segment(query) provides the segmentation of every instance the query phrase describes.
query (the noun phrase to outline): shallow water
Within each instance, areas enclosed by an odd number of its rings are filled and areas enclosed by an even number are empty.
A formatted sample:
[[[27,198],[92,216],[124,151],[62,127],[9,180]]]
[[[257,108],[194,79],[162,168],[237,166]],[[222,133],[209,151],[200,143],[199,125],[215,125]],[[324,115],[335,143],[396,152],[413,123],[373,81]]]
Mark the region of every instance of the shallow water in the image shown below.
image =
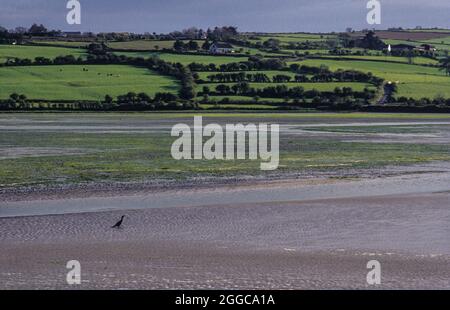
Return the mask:
[[[186,190],[139,194],[130,196],[104,197],[96,197],[65,199],[27,201],[9,202],[0,202],[0,217],[26,216],[91,212],[118,210],[126,210],[156,208],[202,206],[224,204],[263,203],[278,202],[302,201],[337,198],[366,197],[389,195],[427,193],[450,191],[450,173],[448,164],[441,164],[442,172],[425,173],[374,179],[366,179],[354,181],[339,181],[308,185],[291,183],[264,187],[227,187],[215,189]]]

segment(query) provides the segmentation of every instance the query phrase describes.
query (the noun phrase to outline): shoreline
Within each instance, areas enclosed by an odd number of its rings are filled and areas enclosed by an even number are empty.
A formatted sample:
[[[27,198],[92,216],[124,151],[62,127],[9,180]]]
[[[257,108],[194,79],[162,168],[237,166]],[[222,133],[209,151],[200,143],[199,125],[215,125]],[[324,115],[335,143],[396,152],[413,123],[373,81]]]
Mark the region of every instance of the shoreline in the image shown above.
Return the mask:
[[[100,182],[69,184],[36,185],[0,188],[0,200],[4,202],[16,202],[23,201],[67,199],[97,197],[131,196],[142,194],[173,192],[192,189],[197,190],[208,190],[242,188],[266,186],[279,186],[284,184],[314,185],[360,180],[361,181],[377,178],[386,178],[400,176],[406,176],[415,174],[444,173],[450,172],[450,162],[431,162],[422,164],[399,166],[387,166],[378,168],[356,169],[346,169],[331,171],[315,171],[289,172],[264,175],[239,175],[231,177],[194,177],[188,180],[162,179],[138,182]]]
[[[61,198],[7,201],[0,202],[0,218],[23,217],[32,216],[102,212],[109,211],[122,211],[143,210],[188,207],[204,207],[220,205],[226,206],[247,204],[286,203],[293,202],[300,203],[316,201],[324,201],[344,199],[364,199],[408,195],[424,195],[450,192],[450,172],[414,173],[381,178],[371,178],[351,180],[341,180],[317,179],[306,181],[286,181],[279,183],[264,183],[257,185],[249,185],[177,189],[173,188],[165,191],[142,191],[127,195],[116,191],[113,195],[97,195],[68,198],[63,192]]]

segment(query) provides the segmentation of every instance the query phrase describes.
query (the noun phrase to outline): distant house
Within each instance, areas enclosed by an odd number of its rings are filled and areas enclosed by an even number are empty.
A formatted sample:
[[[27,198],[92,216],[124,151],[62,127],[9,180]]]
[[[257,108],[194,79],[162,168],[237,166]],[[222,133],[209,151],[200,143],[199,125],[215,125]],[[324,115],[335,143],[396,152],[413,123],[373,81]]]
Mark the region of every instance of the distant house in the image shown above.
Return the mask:
[[[423,44],[416,48],[416,49],[420,51],[429,52],[435,52],[438,50],[432,45],[427,44]]]
[[[216,42],[217,43],[213,43],[210,47],[209,52],[213,54],[223,54],[234,53],[234,49],[232,45],[228,43],[224,43]]]
[[[80,32],[62,32],[62,37],[73,38],[77,38],[82,37],[82,33]]]

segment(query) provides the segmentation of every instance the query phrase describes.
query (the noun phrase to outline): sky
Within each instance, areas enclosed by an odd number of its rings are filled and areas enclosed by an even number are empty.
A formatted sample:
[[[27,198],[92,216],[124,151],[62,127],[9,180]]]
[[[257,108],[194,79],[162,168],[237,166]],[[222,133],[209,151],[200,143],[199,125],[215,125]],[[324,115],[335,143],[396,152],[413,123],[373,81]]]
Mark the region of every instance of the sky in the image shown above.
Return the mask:
[[[240,31],[271,32],[320,32],[343,31],[348,27],[355,29],[374,28],[385,29],[391,27],[413,27],[417,26],[450,28],[450,0],[380,0],[382,9],[382,24],[376,27],[367,24],[366,17],[368,11],[366,7],[368,0],[79,0],[82,8],[81,25],[68,25],[66,21],[67,10],[66,5],[69,0],[0,0],[0,25],[9,29],[19,26],[29,27],[32,23],[43,23],[47,28],[68,31],[117,32],[134,32],[139,33],[148,32],[165,33],[194,26],[205,29],[209,27],[229,25],[237,26]]]

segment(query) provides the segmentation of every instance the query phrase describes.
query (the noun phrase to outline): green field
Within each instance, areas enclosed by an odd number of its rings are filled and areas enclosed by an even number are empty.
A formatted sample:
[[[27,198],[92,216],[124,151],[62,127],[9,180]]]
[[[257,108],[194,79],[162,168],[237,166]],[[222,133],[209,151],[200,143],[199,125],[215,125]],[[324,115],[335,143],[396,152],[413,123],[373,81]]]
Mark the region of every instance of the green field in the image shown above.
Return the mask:
[[[92,66],[73,66],[48,66],[10,67],[0,68],[0,98],[6,98],[13,92],[24,94],[31,99],[66,100],[98,100],[109,94],[114,96],[131,91],[152,94],[161,91],[177,92],[178,83],[174,80],[143,69],[114,65]],[[375,51],[369,51],[370,55],[358,56],[338,56],[330,55],[328,50],[320,49],[318,50],[281,50],[293,54],[297,52],[303,54],[307,52],[315,55],[317,59],[292,56],[288,64],[297,63],[310,66],[326,65],[333,71],[339,69],[371,72],[376,76],[398,84],[397,97],[403,96],[418,99],[425,97],[432,99],[437,96],[450,97],[450,78],[436,67],[437,60],[415,56],[413,65],[408,64],[409,59],[402,57],[384,56]],[[136,40],[137,41],[109,42],[109,46],[118,49],[135,50],[124,52],[118,51],[114,54],[135,57],[158,57],[164,61],[186,65],[193,63],[212,64],[219,65],[249,60],[246,56],[178,54],[154,50],[157,49],[172,48],[174,41]],[[41,41],[38,43],[64,45],[69,47],[14,45],[0,45],[0,63],[13,58],[25,58],[33,60],[38,56],[53,59],[58,56],[71,55],[78,57],[87,57],[86,49],[71,47],[84,46],[87,42],[69,41]],[[290,42],[319,41],[335,38],[335,34],[279,33],[258,35],[260,41],[275,38],[286,44]],[[316,89],[320,91],[331,91],[338,87],[350,87],[356,91],[361,91],[366,87],[374,88],[365,83],[298,83],[290,82],[289,87],[302,86],[305,90]],[[235,46],[237,52],[251,55],[260,54],[265,57],[281,55],[252,48]],[[279,74],[294,77],[294,73],[287,71],[253,71],[250,73],[264,73],[270,78]],[[438,46],[450,47],[450,36],[427,41]],[[199,78],[208,82],[207,77],[219,72],[198,72]],[[251,83],[252,87],[259,88],[278,85],[273,83]],[[419,45],[420,41],[384,40],[388,42],[397,43],[401,42]],[[207,85],[214,90],[217,84],[198,84],[197,89]],[[350,49],[354,52],[362,49]],[[259,41],[253,38],[251,41]],[[201,44],[202,40],[196,40]]]
[[[171,78],[162,76],[143,68],[139,68],[123,65],[67,65],[65,66],[48,66],[14,67],[0,68],[0,98],[7,98],[12,93],[25,94],[29,99],[70,100],[96,100],[103,99],[106,94],[113,96],[124,94],[128,92],[144,92],[150,95],[159,92],[177,92],[178,88],[177,82]],[[83,71],[84,68],[89,71]]]
[[[366,55],[362,56],[352,55],[337,56],[333,55],[327,55],[321,57],[328,58],[335,58],[337,57],[343,59],[350,59],[365,60],[383,62],[395,62],[408,64],[409,63],[409,59],[405,57],[384,56]],[[412,60],[413,64],[435,65],[439,62],[437,60],[424,57],[413,57]]]
[[[243,61],[247,61],[248,57],[222,56],[199,55],[177,54],[166,53],[150,52],[115,52],[116,55],[124,55],[130,57],[140,57],[147,58],[152,56],[156,56],[165,61],[170,62],[176,63],[180,63],[184,65],[188,65],[195,62],[205,64],[215,63],[217,65]]]
[[[264,102],[277,103],[281,103],[286,101],[282,98],[260,98],[260,99],[257,104],[254,102],[254,98],[246,96],[233,96],[235,95],[229,96],[230,95],[226,96],[209,96],[209,100],[214,100],[218,102],[226,98],[230,100],[232,102],[238,102],[255,103],[254,107],[262,107],[264,104]]]
[[[79,49],[58,47],[36,46],[9,45],[0,45],[0,63],[5,62],[9,59],[17,58],[34,60],[37,57],[45,57],[50,59],[54,59],[55,57],[60,56],[72,55],[76,57],[82,57],[86,56],[85,50]]]
[[[64,41],[56,40],[54,41],[33,41],[33,44],[37,44],[38,45],[40,44],[60,46],[75,47],[84,48],[91,43],[95,42],[93,41],[89,42],[85,41]]]
[[[437,68],[414,65],[364,61],[345,61],[321,59],[310,59],[298,63],[302,65],[317,66],[323,65],[327,66],[334,71],[339,69],[350,70],[356,70],[366,72],[371,72],[376,76],[386,79],[387,81],[398,82],[398,96],[402,96],[411,97],[419,99],[424,97],[433,98],[438,95],[442,95],[446,97],[450,97],[450,78]]]
[[[435,29],[428,28],[424,28],[422,29],[410,29],[407,31],[414,32],[430,32],[445,33],[449,33],[450,36],[450,30],[448,29],[443,29],[439,28]]]
[[[108,46],[114,49],[121,49],[141,51],[145,51],[163,49],[172,49],[175,42],[175,40],[136,40],[134,41],[108,42]],[[200,47],[205,42],[200,40],[193,40],[198,43]],[[183,40],[184,44],[190,41],[188,40]]]
[[[450,45],[450,36],[443,38],[432,39],[424,41],[424,42],[428,42],[432,44],[445,44]],[[449,49],[450,47],[450,46],[448,47]]]
[[[293,79],[296,75],[296,74],[292,72],[288,71],[283,71],[271,70],[273,71],[267,70],[259,70],[257,71],[249,71],[244,73],[249,74],[258,74],[258,73],[267,75],[270,79],[271,78],[276,75],[284,75],[291,76]],[[208,76],[212,75],[221,74],[221,73],[226,74],[232,74],[237,72],[198,72],[199,78],[203,80],[208,81]]]
[[[327,34],[309,34],[305,33],[291,34],[287,34],[276,33],[272,34],[267,34],[259,36],[259,40],[249,40],[253,42],[264,41],[271,39],[275,39],[279,40],[281,44],[296,43],[305,42],[307,41],[312,42],[325,41],[328,39],[335,38],[335,36]]]
[[[111,48],[121,50],[133,50],[137,52],[146,52],[165,49],[172,49],[175,42],[174,40],[135,40],[137,41],[113,42],[109,42],[108,45]],[[277,53],[267,52],[259,50],[255,48],[243,47],[234,45],[236,53],[243,54],[254,55],[258,54],[263,55],[278,55]],[[201,47],[204,42],[203,40],[193,40]],[[145,53],[140,55],[147,57],[148,54]],[[181,40],[185,43],[189,42],[189,40]]]
[[[239,104],[219,104],[221,103],[215,104],[200,104],[200,108],[207,110],[220,110],[224,109],[231,110],[237,110],[235,111],[242,110],[274,110],[278,108],[278,107],[272,105],[268,105],[263,103],[253,104],[241,104],[243,102],[252,102],[247,98],[249,97],[243,97],[247,99],[239,100]],[[238,101],[238,100],[231,97],[230,100],[233,100]]]
[[[233,45],[234,48],[236,53],[240,54],[253,55],[272,56],[281,56],[284,55],[277,52],[267,51],[263,51],[256,48],[243,47],[241,46]]]
[[[325,49],[315,49],[299,50],[284,48],[282,48],[281,51],[283,52],[287,52],[292,54],[296,54],[295,53],[306,55],[304,54],[315,55],[329,55],[329,50]]]

